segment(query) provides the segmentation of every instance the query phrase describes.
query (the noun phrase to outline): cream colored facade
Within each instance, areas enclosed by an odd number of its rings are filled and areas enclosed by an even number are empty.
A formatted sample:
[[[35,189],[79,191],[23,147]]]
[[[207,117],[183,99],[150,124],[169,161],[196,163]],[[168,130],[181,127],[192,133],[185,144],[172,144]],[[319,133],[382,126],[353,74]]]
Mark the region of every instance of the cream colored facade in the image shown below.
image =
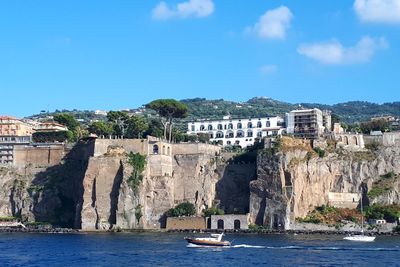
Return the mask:
[[[33,127],[29,124],[22,121],[16,118],[8,116],[0,116],[0,136],[31,136],[33,132]]]

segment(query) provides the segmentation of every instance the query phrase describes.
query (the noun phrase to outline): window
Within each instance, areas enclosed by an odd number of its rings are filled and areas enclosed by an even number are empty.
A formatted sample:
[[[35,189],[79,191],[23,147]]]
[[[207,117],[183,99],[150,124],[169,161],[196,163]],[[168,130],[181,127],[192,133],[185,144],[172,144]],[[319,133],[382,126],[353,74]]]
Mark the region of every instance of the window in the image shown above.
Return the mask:
[[[244,137],[244,132],[242,131],[237,131],[236,136],[237,137],[239,138]]]
[[[270,121],[267,121],[266,123],[266,127],[270,127]]]
[[[224,136],[223,132],[222,131],[218,131],[216,134],[216,138],[223,138]]]
[[[262,125],[261,121],[258,121],[257,124],[257,128],[261,128],[262,126]]]
[[[208,126],[208,130],[213,130],[213,126],[211,124],[209,125]]]
[[[241,220],[236,220],[238,219],[234,220],[234,229],[240,229],[241,226],[240,221]]]
[[[238,140],[234,142],[236,143],[234,144],[239,145],[240,143],[240,141]]]
[[[210,139],[213,139],[214,137],[213,133],[212,132],[208,134]]]
[[[158,145],[154,145],[153,148],[153,154],[158,154],[159,153],[159,149]]]
[[[242,129],[242,124],[240,123],[237,124],[237,129]]]
[[[248,122],[247,127],[248,128],[252,128],[253,126],[252,127],[252,122]]]
[[[233,129],[233,124],[231,123],[228,124],[228,129]]]
[[[231,141],[227,141],[227,145],[231,145]]]
[[[253,133],[250,129],[247,133],[247,137],[253,137]]]
[[[222,124],[218,124],[218,128],[217,126],[218,130],[222,130],[223,128]]]
[[[191,127],[191,131],[195,131],[195,126],[193,124]]]
[[[205,130],[205,126],[203,125],[200,126],[200,131],[204,131]]]
[[[260,131],[261,132],[257,132],[257,137],[262,137],[262,132]]]
[[[220,218],[217,222],[217,227],[218,229],[222,229],[223,231],[224,227],[224,221],[221,219]]]
[[[234,136],[234,135],[233,131],[227,131],[226,136],[226,138],[233,138]]]

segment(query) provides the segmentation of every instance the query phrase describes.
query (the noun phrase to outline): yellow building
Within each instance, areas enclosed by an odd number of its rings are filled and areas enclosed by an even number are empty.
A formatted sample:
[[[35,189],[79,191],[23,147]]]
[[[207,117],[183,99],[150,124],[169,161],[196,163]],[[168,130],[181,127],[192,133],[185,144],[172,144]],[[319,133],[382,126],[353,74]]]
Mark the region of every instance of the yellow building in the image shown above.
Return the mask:
[[[0,136],[31,136],[33,132],[33,128],[30,124],[23,122],[23,121],[13,117],[7,116],[0,116]]]

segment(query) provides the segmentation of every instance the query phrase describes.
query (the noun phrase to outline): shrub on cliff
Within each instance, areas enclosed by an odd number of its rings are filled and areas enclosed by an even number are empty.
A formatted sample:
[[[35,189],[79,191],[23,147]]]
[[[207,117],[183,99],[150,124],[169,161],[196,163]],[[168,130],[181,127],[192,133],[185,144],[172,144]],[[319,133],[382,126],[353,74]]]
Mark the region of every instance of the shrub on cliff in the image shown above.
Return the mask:
[[[400,216],[400,205],[396,205],[384,206],[377,204],[373,205],[365,208],[365,214],[368,219],[384,219],[388,222],[396,222],[396,221]]]
[[[141,182],[142,182],[143,178],[142,171],[143,173],[146,163],[146,158],[145,156],[140,154],[141,153],[136,153],[130,152],[128,156],[128,162],[133,168],[133,170],[130,177],[128,178],[127,182],[131,189],[136,193]]]
[[[224,215],[224,210],[221,209],[217,207],[213,206],[213,207],[208,208],[204,210],[203,211],[203,217],[210,217],[212,215]]]
[[[176,208],[171,208],[171,209],[167,211],[166,215],[169,217],[191,216],[192,216],[196,214],[196,210],[194,205],[191,203],[187,202],[183,202],[175,207]]]

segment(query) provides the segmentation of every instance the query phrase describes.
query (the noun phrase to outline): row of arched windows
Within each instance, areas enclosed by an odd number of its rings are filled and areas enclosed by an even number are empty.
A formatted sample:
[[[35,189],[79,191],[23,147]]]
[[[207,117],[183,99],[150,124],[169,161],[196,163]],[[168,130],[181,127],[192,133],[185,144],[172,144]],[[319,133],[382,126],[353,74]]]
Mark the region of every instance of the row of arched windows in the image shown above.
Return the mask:
[[[252,130],[248,130],[246,134],[245,133],[244,131],[240,130],[239,129],[236,133],[236,137],[233,131],[228,130],[227,132],[226,130],[225,136],[223,131],[218,131],[215,136],[216,139],[223,138],[234,138],[234,137],[238,138],[249,137],[253,137],[254,134]],[[208,134],[211,140],[212,139],[214,138],[214,134],[212,132]],[[262,132],[260,131],[258,132],[257,133],[257,137],[262,137]]]
[[[159,147],[156,143],[154,146],[153,144],[153,154],[157,155],[158,154],[167,155],[171,155],[171,150],[169,146],[166,147],[164,144],[161,149],[161,152]]]
[[[218,124],[217,126],[217,130],[223,130],[230,129],[234,129],[234,127],[233,123],[222,125],[224,124]],[[201,125],[200,127],[200,131],[204,131],[207,130],[212,131],[210,130],[215,130],[212,124],[209,124],[206,130],[206,126],[205,125]],[[243,129],[243,124],[239,122],[236,126],[236,129]],[[261,128],[263,127],[261,121],[258,121],[256,125],[256,128]],[[253,128],[253,124],[252,122],[248,122],[247,124],[247,128]],[[267,121],[265,125],[265,127],[269,127],[271,126],[270,121]]]

